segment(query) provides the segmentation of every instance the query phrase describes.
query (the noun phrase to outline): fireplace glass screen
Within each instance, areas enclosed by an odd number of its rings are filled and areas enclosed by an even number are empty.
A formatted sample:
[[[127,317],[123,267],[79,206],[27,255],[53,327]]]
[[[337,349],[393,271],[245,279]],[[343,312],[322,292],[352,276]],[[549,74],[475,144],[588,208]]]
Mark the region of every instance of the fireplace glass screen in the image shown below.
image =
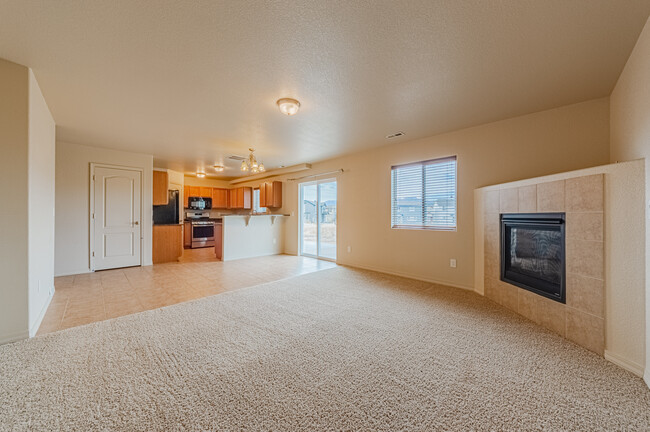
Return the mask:
[[[501,214],[501,280],[563,303],[565,302],[565,226],[563,213],[537,213],[533,214]]]

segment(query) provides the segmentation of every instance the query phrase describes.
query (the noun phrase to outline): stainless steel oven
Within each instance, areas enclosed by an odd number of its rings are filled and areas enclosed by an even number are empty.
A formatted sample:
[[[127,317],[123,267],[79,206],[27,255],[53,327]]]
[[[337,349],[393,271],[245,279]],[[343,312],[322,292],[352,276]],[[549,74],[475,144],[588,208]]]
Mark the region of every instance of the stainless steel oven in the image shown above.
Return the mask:
[[[192,237],[192,243],[191,247],[194,248],[210,247],[215,245],[215,229],[213,221],[191,221]]]
[[[191,236],[191,248],[213,247],[215,244],[215,223],[213,220],[209,220],[209,212],[205,211],[186,212],[186,222],[190,222]]]

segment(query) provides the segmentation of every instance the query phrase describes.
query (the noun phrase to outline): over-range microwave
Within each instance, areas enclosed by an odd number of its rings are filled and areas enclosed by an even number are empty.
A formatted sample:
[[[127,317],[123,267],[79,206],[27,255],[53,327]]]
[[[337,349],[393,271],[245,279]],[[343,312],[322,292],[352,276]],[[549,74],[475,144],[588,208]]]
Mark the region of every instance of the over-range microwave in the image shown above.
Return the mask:
[[[212,208],[212,198],[192,197],[188,197],[188,208],[196,210],[208,210]]]

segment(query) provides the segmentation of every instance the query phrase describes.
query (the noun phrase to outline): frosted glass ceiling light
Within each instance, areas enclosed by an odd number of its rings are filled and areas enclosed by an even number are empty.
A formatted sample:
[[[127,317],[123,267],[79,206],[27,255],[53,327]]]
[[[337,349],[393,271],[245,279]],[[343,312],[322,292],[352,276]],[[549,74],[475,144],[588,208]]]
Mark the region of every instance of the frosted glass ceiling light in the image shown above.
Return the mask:
[[[202,178],[206,176],[207,175],[203,172],[197,172],[196,175],[198,178]]]
[[[298,100],[290,98],[281,98],[276,102],[279,108],[280,112],[289,116],[294,115],[297,113],[300,107],[300,104]]]

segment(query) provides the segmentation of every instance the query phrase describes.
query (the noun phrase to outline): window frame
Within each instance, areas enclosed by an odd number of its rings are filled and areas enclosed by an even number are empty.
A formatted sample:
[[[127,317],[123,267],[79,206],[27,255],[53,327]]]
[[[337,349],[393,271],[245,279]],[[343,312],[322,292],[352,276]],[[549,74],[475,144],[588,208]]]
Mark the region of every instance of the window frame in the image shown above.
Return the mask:
[[[414,230],[433,231],[454,232],[458,232],[458,156],[455,155],[448,156],[400,164],[391,166],[390,176],[390,223],[391,229],[400,230]],[[393,179],[393,172],[396,169],[412,166],[425,166],[434,162],[441,163],[452,160],[455,162],[454,195],[455,217],[455,223],[453,227],[436,225],[393,225],[393,215],[394,199],[393,194],[394,190]],[[422,212],[424,221],[425,203],[425,196],[423,193],[422,200]],[[422,180],[424,184],[424,176]]]
[[[268,212],[268,207],[261,207],[260,204],[260,198],[261,200],[260,191],[260,187],[255,187],[256,188],[253,188],[252,198],[251,196],[252,202],[252,213],[255,214],[267,214]],[[255,191],[258,191],[257,196],[257,207],[256,205],[255,194],[256,196]],[[262,212],[261,209],[265,209]]]

